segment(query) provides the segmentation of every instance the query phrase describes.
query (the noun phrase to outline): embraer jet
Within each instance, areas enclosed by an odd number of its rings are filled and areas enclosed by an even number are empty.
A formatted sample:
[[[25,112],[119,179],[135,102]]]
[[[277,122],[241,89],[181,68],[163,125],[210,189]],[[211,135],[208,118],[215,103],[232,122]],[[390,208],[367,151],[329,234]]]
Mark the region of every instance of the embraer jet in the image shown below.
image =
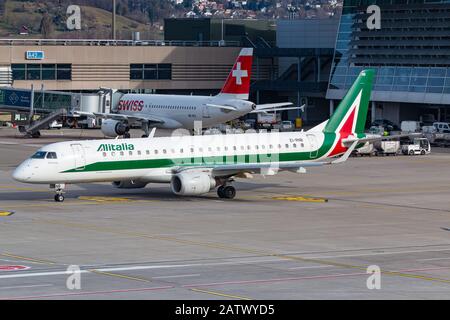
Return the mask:
[[[97,182],[111,182],[116,188],[143,188],[150,182],[170,183],[172,192],[178,195],[192,196],[205,194],[216,188],[219,197],[230,199],[237,195],[232,183],[234,178],[244,178],[254,174],[273,175],[282,169],[303,174],[306,168],[345,162],[355,146],[373,139],[365,136],[364,130],[374,74],[374,70],[364,70],[359,76],[329,120],[306,132],[260,133],[194,136],[154,137],[154,128],[148,138],[60,142],[45,146],[17,167],[13,173],[13,178],[24,183],[47,184],[56,189],[55,201],[60,202],[64,200],[63,192],[66,184]]]
[[[114,113],[102,113],[74,112],[77,114],[104,118],[101,129],[105,136],[112,137],[122,136],[129,137],[129,128],[132,123],[141,123],[146,137],[149,133],[149,127],[173,129],[181,128],[194,129],[194,122],[198,121],[204,127],[209,127],[235,119],[249,113],[268,112],[298,109],[298,107],[287,107],[293,104],[289,102],[257,105],[248,100],[249,96],[253,52],[253,48],[242,48],[240,53],[220,93],[214,96],[143,94],[125,94],[121,99]]]

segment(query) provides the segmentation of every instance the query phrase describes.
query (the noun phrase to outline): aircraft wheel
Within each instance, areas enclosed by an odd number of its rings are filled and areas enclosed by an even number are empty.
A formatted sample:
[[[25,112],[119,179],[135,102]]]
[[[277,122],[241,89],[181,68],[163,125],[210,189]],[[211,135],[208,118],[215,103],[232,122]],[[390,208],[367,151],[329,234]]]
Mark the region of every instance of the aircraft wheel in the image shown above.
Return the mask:
[[[219,197],[219,198],[223,198],[225,197],[224,194],[224,188],[225,188],[224,186],[220,186],[219,188],[218,186],[217,193]]]
[[[128,139],[132,136],[129,134],[131,133],[127,132],[123,135],[123,138]]]
[[[223,192],[224,198],[229,199],[233,199],[236,195],[236,189],[232,186],[226,186],[225,188],[224,186]]]
[[[62,194],[56,194],[54,198],[55,202],[63,202],[65,198],[64,197]]]
[[[32,134],[32,138],[39,138],[41,136],[40,131],[38,131]]]
[[[148,138],[148,135],[144,134],[143,136],[142,134],[142,138]]]

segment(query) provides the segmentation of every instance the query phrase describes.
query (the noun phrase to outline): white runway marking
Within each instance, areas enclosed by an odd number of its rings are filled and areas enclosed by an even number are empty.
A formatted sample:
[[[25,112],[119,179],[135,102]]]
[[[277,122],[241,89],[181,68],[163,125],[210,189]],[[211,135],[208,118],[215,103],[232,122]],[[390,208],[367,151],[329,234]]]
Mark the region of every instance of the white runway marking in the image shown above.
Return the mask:
[[[4,287],[0,287],[0,290],[12,289],[29,288],[43,287],[47,287],[54,286],[53,284],[42,284],[38,285],[32,285],[14,286]]]
[[[329,268],[334,267],[330,265],[331,266],[326,265],[324,266],[310,266],[298,267],[288,268],[289,270],[293,270],[310,269],[327,268]]]
[[[142,266],[121,267],[109,268],[97,268],[94,270],[101,272],[108,272],[131,271],[158,269],[181,268],[224,265],[231,265],[248,264],[266,262],[286,262],[289,260],[283,259],[272,259],[268,260],[259,260],[247,261],[249,260],[232,262],[214,263],[187,264],[171,265],[164,265]],[[20,273],[4,275],[0,275],[0,279],[23,278],[30,277],[53,276],[63,275],[67,275],[67,271],[56,271],[52,272],[36,272]],[[80,273],[92,273],[88,270],[81,270]]]
[[[201,275],[199,274],[186,274],[184,275],[179,275],[167,276],[151,277],[151,279],[166,279],[175,278],[192,277],[196,277]]]

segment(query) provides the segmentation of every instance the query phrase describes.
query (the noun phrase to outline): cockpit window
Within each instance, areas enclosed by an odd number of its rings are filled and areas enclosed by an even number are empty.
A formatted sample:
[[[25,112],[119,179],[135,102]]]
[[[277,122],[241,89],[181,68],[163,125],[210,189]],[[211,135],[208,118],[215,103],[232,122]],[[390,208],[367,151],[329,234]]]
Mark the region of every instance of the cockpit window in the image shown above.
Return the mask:
[[[37,152],[30,158],[35,159],[44,159],[47,153],[48,152],[39,151]]]
[[[49,159],[57,159],[57,156],[55,152],[48,152],[46,158]]]

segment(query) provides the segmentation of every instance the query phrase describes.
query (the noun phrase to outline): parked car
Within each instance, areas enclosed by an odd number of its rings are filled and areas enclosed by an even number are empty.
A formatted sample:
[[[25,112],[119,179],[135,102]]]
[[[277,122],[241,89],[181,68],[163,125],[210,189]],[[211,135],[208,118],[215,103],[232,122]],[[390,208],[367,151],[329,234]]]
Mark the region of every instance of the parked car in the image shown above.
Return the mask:
[[[280,126],[280,130],[283,131],[290,131],[294,129],[294,125],[292,121],[282,121]]]
[[[433,125],[439,133],[450,133],[450,123],[442,122],[434,122]]]
[[[256,120],[254,119],[246,119],[243,124],[243,129],[247,130],[249,129],[253,129],[255,128]]]
[[[59,122],[55,120],[56,121],[51,122],[49,125],[49,129],[61,129],[63,127],[62,123],[59,123]]]
[[[386,131],[390,132],[391,131],[400,131],[400,128],[395,124],[391,121],[386,119],[378,119],[374,121],[373,121],[371,125],[374,126],[380,126],[384,127]]]

